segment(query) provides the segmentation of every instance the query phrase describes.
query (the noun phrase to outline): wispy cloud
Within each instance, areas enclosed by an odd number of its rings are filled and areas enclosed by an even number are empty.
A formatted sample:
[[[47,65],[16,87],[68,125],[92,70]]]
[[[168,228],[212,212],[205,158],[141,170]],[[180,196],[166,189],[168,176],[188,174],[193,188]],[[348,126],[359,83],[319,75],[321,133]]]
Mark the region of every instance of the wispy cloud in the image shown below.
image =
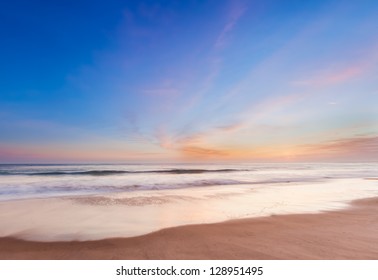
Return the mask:
[[[245,127],[245,121],[238,121],[240,122],[236,122],[223,125],[217,126],[216,129],[217,130],[225,132],[233,132],[238,130],[244,127]]]
[[[323,63],[324,67],[320,69],[313,73],[307,73],[307,76],[313,76],[307,79],[293,81],[292,83],[293,85],[304,86],[308,86],[319,87],[336,85],[362,77],[367,74],[376,67],[378,60],[378,53],[377,48],[378,44],[376,42],[362,53],[359,57],[355,58],[345,58],[342,62],[336,63],[335,62],[331,63],[327,61]]]
[[[218,57],[214,57],[209,60],[210,69],[207,74],[204,78],[200,83],[201,85],[192,95],[182,107],[181,111],[184,112],[182,113],[188,112],[200,104],[203,99],[203,98],[211,89],[216,81],[217,78],[221,70],[222,66],[222,59]]]
[[[247,7],[246,3],[239,1],[233,1],[233,3],[226,22],[222,30],[217,37],[211,51],[208,59],[210,68],[209,73],[205,77],[202,82],[201,87],[197,90],[186,104],[183,109],[183,111],[188,111],[194,108],[199,105],[202,101],[204,96],[211,90],[222,69],[222,64],[223,60],[222,56],[219,51],[223,49],[227,44],[232,31],[240,19],[246,11]]]
[[[188,134],[175,134],[177,135],[168,134],[166,130],[161,127],[156,133],[156,138],[160,147],[166,150],[172,151],[181,157],[194,159],[195,158],[205,158],[217,156],[226,156],[227,152],[221,149],[213,148],[206,144],[206,137],[210,135],[214,130],[214,129],[208,131],[192,133]]]
[[[362,160],[378,160],[378,136],[358,136],[354,137],[337,139],[318,144],[304,146],[307,151],[308,155],[320,158],[334,158],[339,159]]]
[[[237,135],[238,132],[243,129],[253,129],[254,126],[258,127],[257,122],[265,116],[268,116],[278,110],[282,110],[285,106],[289,106],[306,97],[306,93],[298,93],[296,94],[290,94],[267,99],[259,103],[252,106],[238,115],[239,120],[226,120],[224,124],[219,124],[198,130],[198,125],[195,131],[188,129],[175,134],[170,133],[165,129],[159,129],[156,135],[157,140],[160,146],[165,149],[173,150],[180,153],[189,154],[189,150],[193,156],[196,154],[206,154],[205,151],[213,151],[208,153],[214,155],[216,154],[224,156],[229,154],[225,148],[220,147],[214,148],[210,148],[209,138],[217,137],[221,139],[228,135]]]
[[[220,150],[209,148],[200,147],[192,146],[185,146],[180,149],[181,155],[185,157],[198,159],[199,158],[219,157],[223,157],[227,155],[227,152]]]
[[[215,42],[214,46],[217,50],[223,48],[226,44],[229,38],[230,32],[232,31],[239,20],[248,8],[244,2],[239,2],[235,1],[234,5],[231,9],[228,19],[221,32],[218,36]]]
[[[366,152],[371,152],[377,155],[378,151],[378,136],[372,137],[355,137],[351,138],[334,140],[324,144],[322,144],[316,147],[317,150],[323,150],[331,152],[359,152],[365,151]]]
[[[370,65],[366,63],[359,63],[356,65],[352,65],[341,69],[331,70],[324,70],[316,74],[315,77],[307,80],[294,81],[292,84],[298,86],[328,86],[342,83],[358,77],[368,70]]]

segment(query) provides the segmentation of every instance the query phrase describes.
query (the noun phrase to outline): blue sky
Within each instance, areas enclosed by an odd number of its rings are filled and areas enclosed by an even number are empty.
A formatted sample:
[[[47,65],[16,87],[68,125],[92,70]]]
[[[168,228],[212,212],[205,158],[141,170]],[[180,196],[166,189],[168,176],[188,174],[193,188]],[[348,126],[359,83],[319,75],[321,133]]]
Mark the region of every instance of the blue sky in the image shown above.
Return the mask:
[[[0,5],[0,37],[0,162],[105,162],[192,161],[369,161],[378,159],[378,40],[377,1],[108,1],[3,1]]]

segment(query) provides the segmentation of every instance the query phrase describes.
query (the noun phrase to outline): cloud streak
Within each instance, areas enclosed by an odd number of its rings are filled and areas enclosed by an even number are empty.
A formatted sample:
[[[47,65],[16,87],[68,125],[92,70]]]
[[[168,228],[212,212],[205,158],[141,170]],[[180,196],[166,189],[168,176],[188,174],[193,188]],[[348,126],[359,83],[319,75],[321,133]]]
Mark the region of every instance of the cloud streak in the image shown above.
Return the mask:
[[[323,72],[318,73],[315,78],[300,81],[296,81],[292,82],[293,85],[298,86],[313,86],[317,87],[330,86],[340,84],[351,80],[357,78],[370,69],[370,65],[366,63],[358,63],[355,65],[351,65],[346,67],[342,69],[334,70],[323,70]]]
[[[315,146],[315,151],[325,151],[325,152],[353,154],[357,152],[363,152],[377,156],[378,156],[378,136],[374,136],[370,137],[355,137],[330,141],[326,143]]]
[[[337,139],[317,144],[303,146],[306,156],[311,157],[322,159],[341,159],[353,161],[370,160],[376,161],[378,158],[378,136],[358,136],[354,137]]]
[[[243,15],[247,9],[247,7],[245,3],[240,2],[236,2],[236,3],[231,9],[228,20],[220,34],[218,36],[214,45],[215,50],[216,49],[222,49],[227,43],[229,36],[229,35],[239,20]]]
[[[181,155],[185,157],[197,159],[204,158],[216,158],[223,157],[228,155],[228,153],[224,151],[210,148],[199,147],[193,146],[185,146],[180,149]]]
[[[293,85],[321,87],[330,86],[341,84],[355,79],[360,78],[369,73],[376,67],[378,60],[377,43],[374,43],[370,49],[365,50],[365,52],[357,58],[354,59],[346,58],[341,62],[335,65],[335,63],[326,62],[326,66],[314,73],[312,78],[296,81],[292,82]]]

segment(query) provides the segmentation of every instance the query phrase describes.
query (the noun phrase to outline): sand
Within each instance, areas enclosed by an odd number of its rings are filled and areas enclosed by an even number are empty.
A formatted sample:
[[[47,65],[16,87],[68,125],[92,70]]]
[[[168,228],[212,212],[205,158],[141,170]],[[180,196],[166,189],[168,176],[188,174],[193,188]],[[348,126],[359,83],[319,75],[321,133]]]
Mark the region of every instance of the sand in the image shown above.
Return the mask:
[[[373,259],[378,260],[378,198],[354,201],[349,209],[316,214],[280,215],[261,218],[254,218],[230,221],[221,223],[184,226],[166,229],[139,237],[109,239],[96,241],[74,242],[35,242],[19,240],[12,238],[0,238],[0,259]]]

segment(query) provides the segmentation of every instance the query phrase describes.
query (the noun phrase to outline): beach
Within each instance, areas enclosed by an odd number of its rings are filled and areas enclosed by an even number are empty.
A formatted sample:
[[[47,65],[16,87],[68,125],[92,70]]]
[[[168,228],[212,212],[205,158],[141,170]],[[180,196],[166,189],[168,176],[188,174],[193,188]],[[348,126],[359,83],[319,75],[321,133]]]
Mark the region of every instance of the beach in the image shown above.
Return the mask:
[[[165,229],[139,237],[106,239],[96,241],[74,242],[37,242],[20,240],[13,238],[0,238],[0,259],[154,259],[306,259],[378,259],[378,197],[353,201],[348,209],[315,214],[275,215],[267,217],[242,219],[213,224],[191,225]]]
[[[0,28],[2,63],[0,86],[0,259],[5,260],[232,260],[378,260],[378,20],[378,1],[258,1],[234,0],[214,1],[87,1],[63,3],[50,1],[3,1],[1,7],[4,28]],[[344,277],[321,268],[309,270],[302,266],[309,276],[315,270],[330,278]],[[211,275],[247,274],[234,268],[219,267],[220,271]],[[349,268],[357,272],[348,278],[367,278],[357,274],[364,270],[351,264]],[[295,280],[296,268],[286,276],[277,269],[280,278]],[[28,278],[35,277],[27,268],[19,266]],[[50,279],[61,272],[51,267]],[[248,270],[257,261],[245,261]],[[42,280],[40,268],[33,273]],[[111,268],[114,277],[122,274]]]
[[[378,259],[378,195],[377,164],[295,164],[171,165],[0,165],[0,259]]]

